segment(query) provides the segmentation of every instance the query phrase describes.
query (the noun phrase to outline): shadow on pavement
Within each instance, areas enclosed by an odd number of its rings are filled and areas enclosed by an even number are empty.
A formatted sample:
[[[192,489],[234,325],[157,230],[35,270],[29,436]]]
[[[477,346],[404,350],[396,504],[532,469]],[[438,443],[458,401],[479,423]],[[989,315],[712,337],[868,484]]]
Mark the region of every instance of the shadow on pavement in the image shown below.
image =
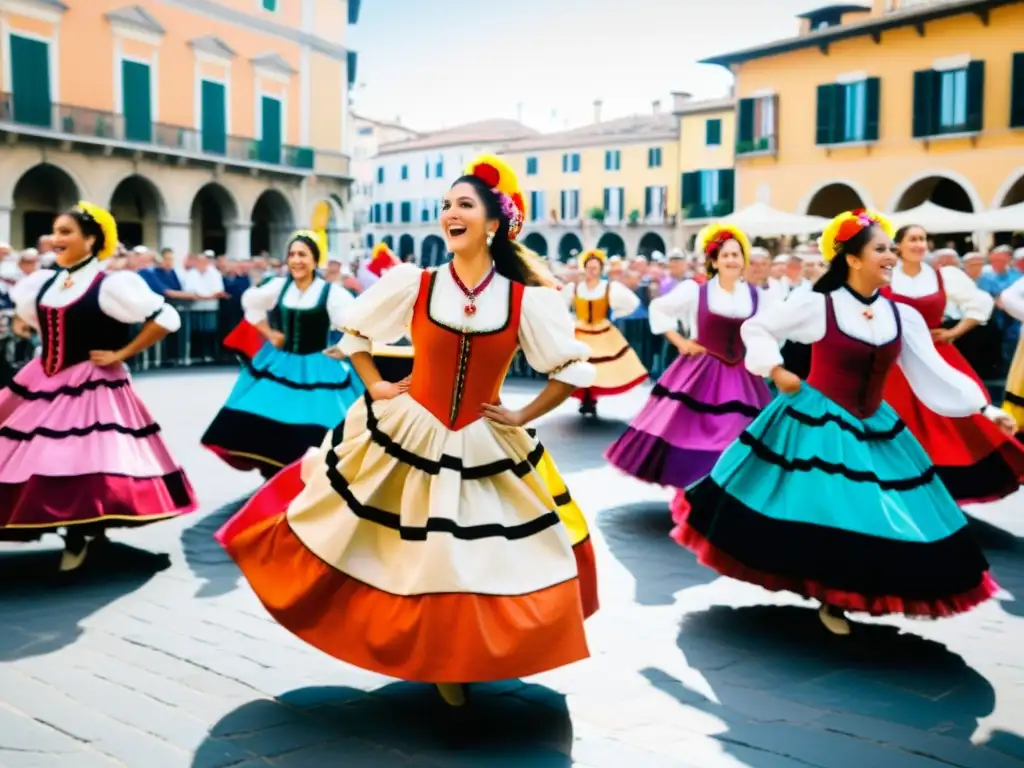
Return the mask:
[[[192,768],[271,759],[277,768],[318,768],[336,765],[354,768],[373,768],[432,765],[472,768],[483,765],[538,768],[570,768],[573,729],[563,696],[542,686],[514,682],[473,685],[467,706],[456,710],[443,704],[432,685],[398,682],[370,692],[345,687],[310,687],[283,694],[276,700],[253,701],[233,711],[216,723],[195,754]]]
[[[1013,595],[1014,600],[999,600],[1000,604],[1004,611],[1011,615],[1024,618],[1024,538],[1018,537],[1009,531],[967,514],[970,529],[980,544],[984,548],[995,579],[1003,589]]]
[[[247,496],[229,503],[197,520],[195,524],[184,530],[181,535],[181,542],[186,562],[193,574],[202,582],[195,595],[199,598],[211,598],[227,594],[237,588],[241,579],[241,573],[226,552],[214,538],[214,534],[249,500]]]
[[[539,439],[552,455],[561,473],[566,474],[608,466],[603,454],[606,448],[625,431],[629,423],[617,420],[598,418],[585,418],[577,414],[559,414],[542,419],[535,424]]]
[[[716,572],[697,563],[695,555],[672,540],[669,535],[672,528],[671,515],[667,501],[648,501],[629,504],[605,510],[597,516],[597,525],[614,557],[630,571],[636,582],[636,603],[647,606],[673,605],[675,601],[675,593],[683,589],[711,582],[720,577]]]
[[[93,543],[86,564],[71,574],[58,574],[59,550],[6,551],[0,555],[0,662],[47,654],[73,643],[83,632],[80,622],[106,605],[140,588],[159,572],[171,566],[167,554],[155,554],[115,542]]]
[[[994,739],[990,748],[969,743],[980,720],[995,711],[995,692],[989,682],[943,645],[889,626],[856,623],[853,635],[845,639],[831,635],[821,626],[813,609],[778,606],[718,607],[686,616],[677,641],[690,667],[702,675],[713,695],[713,700],[663,671],[649,668],[641,672],[652,685],[687,705],[718,718],[729,729],[715,735],[729,753],[752,768],[776,768],[783,756],[799,764],[836,765],[835,754],[844,755],[844,764],[866,766],[913,765],[912,755],[932,757],[937,763],[1005,768],[1020,764],[1009,758],[1012,740]]]

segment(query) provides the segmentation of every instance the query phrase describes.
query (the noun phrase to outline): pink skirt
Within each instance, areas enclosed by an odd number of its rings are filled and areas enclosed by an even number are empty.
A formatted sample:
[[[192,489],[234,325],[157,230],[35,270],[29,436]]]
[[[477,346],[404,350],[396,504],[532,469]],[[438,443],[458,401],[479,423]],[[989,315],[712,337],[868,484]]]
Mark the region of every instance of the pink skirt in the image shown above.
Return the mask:
[[[77,524],[103,527],[139,525],[193,511],[197,507],[194,491],[180,466],[172,458],[162,438],[159,427],[132,388],[127,369],[122,365],[100,368],[86,361],[47,377],[38,358],[24,367],[7,389],[0,391],[0,539],[29,540],[49,531]]]

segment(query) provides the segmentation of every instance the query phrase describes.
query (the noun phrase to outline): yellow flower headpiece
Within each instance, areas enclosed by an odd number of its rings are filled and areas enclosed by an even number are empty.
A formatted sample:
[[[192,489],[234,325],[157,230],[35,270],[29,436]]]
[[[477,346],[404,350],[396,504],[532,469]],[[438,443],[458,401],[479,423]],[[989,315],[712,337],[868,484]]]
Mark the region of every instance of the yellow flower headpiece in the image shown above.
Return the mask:
[[[465,169],[465,174],[475,176],[485,182],[497,194],[504,213],[509,220],[509,239],[514,240],[521,230],[526,217],[526,207],[523,195],[516,175],[509,165],[495,155],[485,154],[472,161]]]
[[[707,258],[716,254],[723,244],[729,240],[736,240],[740,246],[745,265],[749,264],[751,246],[749,240],[744,232],[735,226],[724,223],[713,223],[703,228],[698,234],[695,245],[697,250]]]
[[[104,241],[102,250],[96,254],[96,258],[101,261],[109,258],[117,252],[119,240],[115,219],[108,211],[86,201],[79,201],[76,206],[79,211],[95,221],[103,234]]]
[[[578,267],[581,269],[585,269],[587,263],[590,259],[595,258],[599,260],[602,264],[602,269],[608,262],[606,251],[599,249],[589,249],[582,252],[578,257]]]
[[[823,260],[827,263],[833,259],[837,252],[838,245],[847,241],[868,227],[876,225],[880,226],[888,237],[892,238],[894,234],[894,229],[891,223],[881,214],[875,211],[866,209],[857,209],[839,214],[833,218],[825,228],[818,243]]]
[[[326,235],[322,230],[307,230],[298,230],[292,235],[291,242],[299,238],[303,238],[309,240],[316,246],[317,266],[321,268],[327,265],[328,257],[328,245]]]

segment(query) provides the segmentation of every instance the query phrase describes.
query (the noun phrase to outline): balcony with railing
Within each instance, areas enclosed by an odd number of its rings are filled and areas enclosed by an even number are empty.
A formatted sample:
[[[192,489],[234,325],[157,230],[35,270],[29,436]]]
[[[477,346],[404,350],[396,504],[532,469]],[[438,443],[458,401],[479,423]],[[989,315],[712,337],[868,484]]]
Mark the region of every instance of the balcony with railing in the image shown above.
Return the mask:
[[[0,132],[37,136],[163,154],[171,154],[203,161],[240,165],[302,175],[316,172],[328,176],[347,177],[349,168],[348,157],[339,153],[318,153],[313,148],[278,144],[247,137],[227,135],[205,135],[198,129],[166,123],[127,121],[124,115],[66,104],[50,104],[48,108],[37,104],[30,104],[23,110],[11,93],[0,93]]]

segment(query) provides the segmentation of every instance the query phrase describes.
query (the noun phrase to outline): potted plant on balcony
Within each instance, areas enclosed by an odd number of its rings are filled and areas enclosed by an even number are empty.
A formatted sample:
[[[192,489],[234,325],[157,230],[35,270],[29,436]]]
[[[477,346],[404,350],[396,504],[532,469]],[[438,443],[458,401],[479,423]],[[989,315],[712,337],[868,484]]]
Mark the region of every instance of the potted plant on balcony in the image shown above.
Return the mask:
[[[636,227],[639,223],[641,216],[639,209],[634,209],[629,212],[628,217],[628,226]]]
[[[587,218],[599,224],[603,223],[605,219],[605,211],[600,207],[595,206],[589,209],[587,213]]]

